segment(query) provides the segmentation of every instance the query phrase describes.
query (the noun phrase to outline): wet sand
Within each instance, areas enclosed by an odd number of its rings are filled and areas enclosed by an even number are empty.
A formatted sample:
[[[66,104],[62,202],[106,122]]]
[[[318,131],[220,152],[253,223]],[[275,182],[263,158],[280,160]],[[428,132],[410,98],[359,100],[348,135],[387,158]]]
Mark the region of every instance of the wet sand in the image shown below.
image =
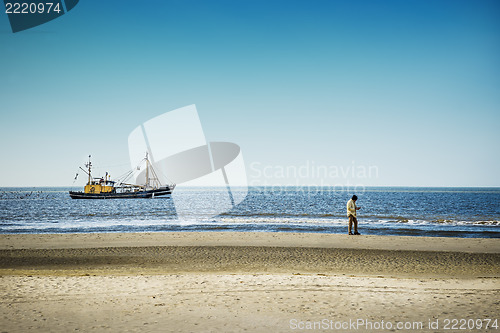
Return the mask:
[[[369,325],[380,325],[384,320],[384,331],[396,331],[397,323],[417,325],[415,331],[445,331],[446,319],[496,319],[500,308],[500,240],[378,236],[359,236],[288,233],[208,233],[77,234],[49,235],[0,235],[0,331],[21,332],[28,330],[60,332],[75,331],[223,331],[278,332],[322,330],[333,331],[371,331]]]

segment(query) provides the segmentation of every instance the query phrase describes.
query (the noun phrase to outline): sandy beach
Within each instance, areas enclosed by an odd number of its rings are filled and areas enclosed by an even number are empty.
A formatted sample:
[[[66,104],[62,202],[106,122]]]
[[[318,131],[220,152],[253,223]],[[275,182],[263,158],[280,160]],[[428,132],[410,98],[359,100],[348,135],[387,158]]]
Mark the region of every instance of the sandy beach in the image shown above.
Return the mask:
[[[500,312],[500,241],[496,239],[465,239],[451,238],[335,235],[326,234],[207,232],[201,233],[143,233],[0,235],[0,332],[48,331],[57,332],[79,331],[226,332],[362,331],[398,331],[411,326],[413,331],[449,332],[456,318],[458,327],[465,322],[470,331],[497,331],[491,327]]]

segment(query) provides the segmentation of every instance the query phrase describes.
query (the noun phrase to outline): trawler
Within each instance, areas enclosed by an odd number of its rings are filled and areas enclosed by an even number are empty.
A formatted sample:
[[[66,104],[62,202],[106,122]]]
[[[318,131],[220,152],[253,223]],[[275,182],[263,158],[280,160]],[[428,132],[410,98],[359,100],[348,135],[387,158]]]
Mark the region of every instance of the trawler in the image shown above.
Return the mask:
[[[165,185],[161,185],[158,177],[153,167],[148,158],[148,153],[146,156],[136,170],[140,170],[142,164],[145,164],[145,184],[141,185],[130,184],[124,182],[133,174],[133,170],[121,177],[122,181],[114,181],[110,179],[110,175],[106,172],[105,177],[92,177],[92,164],[89,157],[89,161],[85,165],[87,170],[80,167],[88,176],[88,181],[83,191],[69,191],[69,194],[72,199],[111,199],[134,198],[154,198],[154,197],[170,195],[175,188],[175,184]]]

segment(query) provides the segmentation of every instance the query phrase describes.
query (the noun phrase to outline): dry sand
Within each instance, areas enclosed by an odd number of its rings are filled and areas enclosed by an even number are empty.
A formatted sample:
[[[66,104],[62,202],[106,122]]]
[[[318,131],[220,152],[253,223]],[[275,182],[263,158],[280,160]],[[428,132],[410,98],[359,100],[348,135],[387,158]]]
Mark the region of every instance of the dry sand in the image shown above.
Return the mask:
[[[65,234],[61,235],[0,235],[0,332],[138,331],[149,332],[272,332],[318,331],[373,331],[381,325],[385,328],[376,331],[399,331],[396,324],[412,326],[412,331],[451,332],[444,327],[449,319],[467,320],[468,327],[480,328],[480,332],[500,330],[484,330],[488,319],[500,319],[500,240],[408,237],[275,233],[226,233]]]

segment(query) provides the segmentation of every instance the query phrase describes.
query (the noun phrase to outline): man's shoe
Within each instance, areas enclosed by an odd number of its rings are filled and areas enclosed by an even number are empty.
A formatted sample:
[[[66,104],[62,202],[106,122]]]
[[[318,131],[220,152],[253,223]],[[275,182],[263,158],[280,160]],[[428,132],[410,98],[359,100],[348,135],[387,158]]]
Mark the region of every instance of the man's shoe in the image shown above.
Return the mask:
[[[353,235],[353,233],[351,232],[349,232],[348,235]]]
[[[354,235],[360,235],[360,233],[359,232],[355,232]]]

